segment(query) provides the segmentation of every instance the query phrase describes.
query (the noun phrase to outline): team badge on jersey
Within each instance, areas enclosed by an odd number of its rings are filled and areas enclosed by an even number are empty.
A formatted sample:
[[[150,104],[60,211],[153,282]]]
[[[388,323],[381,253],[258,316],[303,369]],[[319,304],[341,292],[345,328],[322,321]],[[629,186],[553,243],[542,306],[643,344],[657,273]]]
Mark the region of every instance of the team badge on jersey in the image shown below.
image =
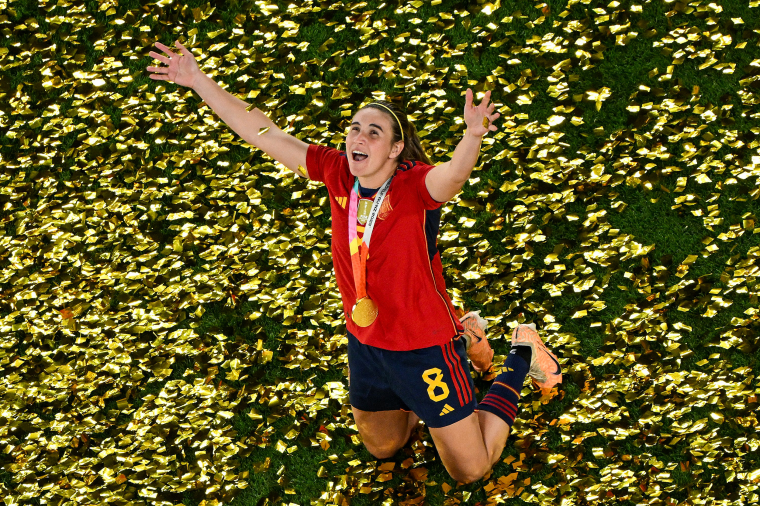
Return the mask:
[[[378,214],[378,220],[385,220],[392,211],[393,209],[391,202],[392,193],[389,189],[389,191],[381,206],[380,210]]]
[[[371,198],[361,198],[358,203],[357,216],[357,220],[362,226],[366,225],[372,206],[374,200]],[[391,202],[391,191],[389,191],[381,206],[377,219],[381,220],[385,220],[393,209]],[[341,206],[345,208],[346,197],[336,197],[336,199]]]
[[[357,217],[357,221],[363,226],[365,225],[369,217],[373,201],[372,199],[361,198],[358,203]]]

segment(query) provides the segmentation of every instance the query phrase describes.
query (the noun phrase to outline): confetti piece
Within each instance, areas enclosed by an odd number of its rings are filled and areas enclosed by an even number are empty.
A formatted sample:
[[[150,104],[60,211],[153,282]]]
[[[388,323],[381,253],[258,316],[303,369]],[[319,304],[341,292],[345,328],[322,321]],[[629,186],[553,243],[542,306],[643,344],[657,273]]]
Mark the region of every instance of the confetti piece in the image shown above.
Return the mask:
[[[689,481],[688,501],[750,503],[757,493],[757,402],[756,367],[736,367],[732,353],[756,353],[759,251],[756,245],[759,151],[757,138],[758,58],[746,57],[757,42],[746,5],[725,13],[720,3],[669,2],[665,13],[647,3],[570,6],[560,12],[541,2],[519,11],[504,2],[401,2],[387,13],[357,2],[331,4],[329,12],[309,1],[285,11],[270,1],[235,10],[213,2],[194,7],[146,5],[138,9],[107,0],[94,12],[84,2],[63,0],[24,14],[11,1],[0,19],[10,43],[0,49],[0,68],[16,80],[0,80],[0,121],[5,145],[0,163],[0,232],[3,419],[4,479],[0,489],[8,504],[60,502],[62,497],[98,504],[124,486],[135,503],[163,504],[202,495],[207,505],[231,502],[252,480],[242,463],[285,495],[254,498],[274,504],[294,495],[324,504],[349,504],[353,500],[407,504],[474,502],[499,504],[517,496],[527,503],[674,503],[685,499],[679,484]],[[158,34],[189,22],[197,26],[182,33],[205,72],[269,116],[276,125],[310,143],[339,146],[360,100],[375,98],[403,102],[434,163],[447,162],[464,130],[460,90],[492,91],[500,130],[483,143],[477,167],[463,193],[443,206],[438,246],[449,292],[458,308],[476,302],[490,323],[498,368],[504,363],[510,329],[531,318],[561,359],[566,384],[547,393],[526,384],[513,435],[496,470],[472,488],[438,485],[427,476],[447,476],[423,428],[391,463],[366,458],[348,406],[345,326],[331,261],[330,196],[299,166],[296,174],[258,153],[230,156],[237,137],[193,91],[146,79],[133,65]],[[657,56],[622,89],[610,72],[634,50]],[[290,463],[303,458],[317,463],[315,497],[303,497]],[[306,22],[320,21],[336,34],[319,40],[305,40]],[[467,69],[467,61],[486,61],[486,51],[499,55],[493,69]],[[667,249],[649,231],[679,236]],[[655,205],[661,222],[639,223]]]

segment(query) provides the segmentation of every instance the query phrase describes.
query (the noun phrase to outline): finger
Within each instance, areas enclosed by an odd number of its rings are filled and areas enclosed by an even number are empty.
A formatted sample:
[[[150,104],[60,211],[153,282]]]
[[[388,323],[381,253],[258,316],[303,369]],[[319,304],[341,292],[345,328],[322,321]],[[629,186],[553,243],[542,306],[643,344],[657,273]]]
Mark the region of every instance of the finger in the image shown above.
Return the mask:
[[[472,91],[469,87],[466,92],[466,100],[465,107],[467,108],[472,107],[473,96]]]
[[[480,105],[481,106],[487,109],[488,104],[490,97],[491,92],[489,89],[485,94],[483,99]]]
[[[170,55],[174,56],[176,55],[172,50],[171,48],[157,41],[155,44],[158,48]]]
[[[192,57],[193,56],[191,52],[183,45],[178,40],[174,43],[181,49],[182,54]]]
[[[164,67],[156,67],[150,66],[146,68],[147,71],[157,73],[168,73],[168,68]]]
[[[496,104],[492,103],[488,106],[488,112],[491,113],[492,113],[495,107],[495,105]]]
[[[153,51],[149,51],[149,55],[155,59],[162,62],[162,63],[169,64],[171,60],[168,58],[157,53]]]
[[[152,74],[148,76],[151,77],[149,78],[156,80],[168,80],[168,76],[166,75]]]

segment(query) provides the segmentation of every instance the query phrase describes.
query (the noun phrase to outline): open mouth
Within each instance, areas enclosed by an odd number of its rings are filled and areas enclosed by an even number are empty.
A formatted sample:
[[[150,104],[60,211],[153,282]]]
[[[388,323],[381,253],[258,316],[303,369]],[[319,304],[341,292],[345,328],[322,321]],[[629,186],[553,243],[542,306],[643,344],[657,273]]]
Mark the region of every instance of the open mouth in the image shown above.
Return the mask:
[[[360,151],[353,151],[352,154],[353,161],[360,162],[368,158],[367,154]]]

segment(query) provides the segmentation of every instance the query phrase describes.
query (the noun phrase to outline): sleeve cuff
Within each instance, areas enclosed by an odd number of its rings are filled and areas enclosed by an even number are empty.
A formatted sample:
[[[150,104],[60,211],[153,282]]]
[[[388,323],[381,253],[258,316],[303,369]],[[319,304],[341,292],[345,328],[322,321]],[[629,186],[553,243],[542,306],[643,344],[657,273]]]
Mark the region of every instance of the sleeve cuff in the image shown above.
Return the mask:
[[[424,166],[420,171],[421,172],[419,192],[425,209],[430,210],[436,209],[440,207],[444,202],[440,202],[434,199],[430,194],[427,188],[426,183],[426,179],[427,175],[435,166],[433,165]]]

